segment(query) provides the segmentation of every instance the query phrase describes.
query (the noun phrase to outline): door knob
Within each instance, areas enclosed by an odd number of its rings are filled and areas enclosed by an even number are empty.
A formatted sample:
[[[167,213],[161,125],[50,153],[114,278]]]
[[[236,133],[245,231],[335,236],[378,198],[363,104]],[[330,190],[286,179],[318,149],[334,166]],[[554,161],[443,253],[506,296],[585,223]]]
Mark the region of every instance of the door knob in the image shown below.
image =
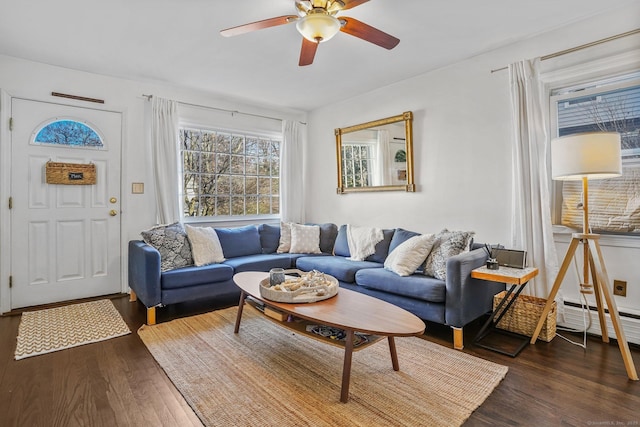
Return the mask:
[[[109,213],[110,216],[115,216],[117,215],[117,211],[115,210],[110,210]]]
[[[115,204],[117,202],[117,198],[115,197],[111,197],[109,201],[111,202],[109,203]]]

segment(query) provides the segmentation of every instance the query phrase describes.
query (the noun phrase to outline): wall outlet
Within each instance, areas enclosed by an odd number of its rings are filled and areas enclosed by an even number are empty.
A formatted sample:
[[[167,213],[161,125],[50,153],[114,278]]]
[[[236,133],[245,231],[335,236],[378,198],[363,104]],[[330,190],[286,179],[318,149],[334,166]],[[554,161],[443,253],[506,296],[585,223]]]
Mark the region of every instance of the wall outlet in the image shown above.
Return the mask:
[[[627,283],[626,281],[618,280],[614,280],[613,287],[613,291],[614,295],[623,296],[621,297],[626,297],[627,289]]]

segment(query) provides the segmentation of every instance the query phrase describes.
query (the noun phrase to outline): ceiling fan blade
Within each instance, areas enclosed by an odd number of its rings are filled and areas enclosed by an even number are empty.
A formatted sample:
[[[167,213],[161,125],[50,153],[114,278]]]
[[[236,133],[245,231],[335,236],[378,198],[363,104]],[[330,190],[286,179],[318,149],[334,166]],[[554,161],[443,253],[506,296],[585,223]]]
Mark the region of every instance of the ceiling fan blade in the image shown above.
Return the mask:
[[[282,16],[259,21],[254,22],[230,28],[221,30],[220,33],[222,36],[229,37],[254,31],[271,27],[283,25],[290,23],[299,19],[299,17],[295,15],[285,15],[287,16]]]
[[[369,1],[370,0],[342,0],[342,1],[345,5],[341,9],[341,10],[345,10],[353,8]]]
[[[341,28],[340,31],[362,39],[387,49],[393,49],[400,41],[399,39],[382,31],[375,28],[353,18],[347,17],[339,17],[339,20],[344,23]]]
[[[299,66],[304,66],[312,64],[315,56],[316,51],[318,47],[319,43],[313,42],[306,39],[307,38],[302,38],[302,44],[299,62]]]

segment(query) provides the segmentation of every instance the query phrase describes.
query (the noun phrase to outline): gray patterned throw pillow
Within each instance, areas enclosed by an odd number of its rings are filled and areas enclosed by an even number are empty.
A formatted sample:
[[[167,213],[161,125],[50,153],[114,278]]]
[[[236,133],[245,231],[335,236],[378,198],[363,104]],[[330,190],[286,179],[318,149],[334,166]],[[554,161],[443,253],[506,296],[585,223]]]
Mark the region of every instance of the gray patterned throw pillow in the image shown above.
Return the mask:
[[[161,270],[162,272],[186,266],[193,265],[193,260],[191,247],[184,228],[181,223],[177,222],[169,225],[162,225],[154,227],[141,233],[144,242],[154,247],[160,252],[161,260]]]
[[[451,231],[444,229],[438,234],[436,242],[426,261],[424,272],[425,275],[431,276],[442,280],[446,280],[446,262],[449,257],[460,254],[469,250],[469,246],[475,232],[467,231]]]

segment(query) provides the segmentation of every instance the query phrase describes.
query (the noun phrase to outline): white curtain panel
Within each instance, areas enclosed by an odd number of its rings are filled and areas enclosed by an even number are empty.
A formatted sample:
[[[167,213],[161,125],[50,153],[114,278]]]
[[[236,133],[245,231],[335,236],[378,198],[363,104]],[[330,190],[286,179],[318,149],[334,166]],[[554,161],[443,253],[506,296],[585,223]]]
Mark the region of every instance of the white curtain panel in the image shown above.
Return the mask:
[[[283,120],[282,125],[283,140],[281,150],[280,185],[280,208],[281,220],[285,222],[294,222],[299,223],[304,221],[304,201],[303,192],[304,186],[303,163],[303,139],[301,125],[298,121],[288,120]]]
[[[376,167],[373,171],[373,185],[391,185],[392,183],[391,179],[390,142],[389,130],[377,130],[377,141],[375,153],[376,157]]]
[[[512,154],[513,172],[511,234],[511,247],[515,249],[523,249],[527,251],[528,265],[539,269],[539,276],[532,281],[525,291],[537,297],[546,298],[552,286],[558,271],[558,263],[553,236],[550,207],[550,183],[547,163],[549,146],[549,141],[543,105],[543,89],[539,79],[539,58],[521,61],[509,66],[513,128],[513,147]]]
[[[154,96],[151,101],[152,105],[151,130],[151,139],[153,154],[153,164],[155,181],[157,205],[157,219],[159,224],[169,224],[180,220],[179,198],[178,159],[178,125],[177,102]]]

